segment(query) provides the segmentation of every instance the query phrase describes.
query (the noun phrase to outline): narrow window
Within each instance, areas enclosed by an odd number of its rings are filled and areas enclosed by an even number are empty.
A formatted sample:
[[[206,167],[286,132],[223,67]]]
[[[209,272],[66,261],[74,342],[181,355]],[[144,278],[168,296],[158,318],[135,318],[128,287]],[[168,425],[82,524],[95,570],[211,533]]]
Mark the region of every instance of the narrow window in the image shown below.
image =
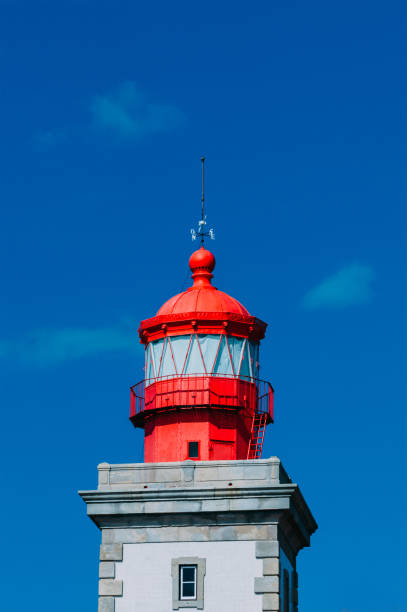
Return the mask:
[[[191,441],[193,442],[188,442],[188,457],[191,458],[199,458],[199,442],[197,441]]]
[[[172,592],[172,610],[179,610],[185,608],[192,608],[200,610],[204,610],[204,581],[206,570],[206,560],[198,557],[182,557],[171,560]]]
[[[182,600],[195,600],[197,597],[197,565],[181,565],[180,568],[180,588],[179,586],[180,598]]]
[[[289,612],[290,607],[289,594],[289,576],[288,572],[285,568],[283,574],[283,591],[284,595],[283,602],[283,606],[284,612]]]

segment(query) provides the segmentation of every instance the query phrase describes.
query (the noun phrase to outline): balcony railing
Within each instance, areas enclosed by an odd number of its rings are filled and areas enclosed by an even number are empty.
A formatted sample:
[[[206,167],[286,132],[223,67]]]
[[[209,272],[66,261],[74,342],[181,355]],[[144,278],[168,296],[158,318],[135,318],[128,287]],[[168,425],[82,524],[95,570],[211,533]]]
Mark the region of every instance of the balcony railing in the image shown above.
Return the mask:
[[[220,374],[216,375],[191,374],[176,377],[172,375],[142,380],[130,388],[130,417],[134,424],[139,423],[147,413],[177,409],[204,408],[247,410],[251,413],[265,414],[268,422],[273,422],[273,388],[269,382],[249,377]]]

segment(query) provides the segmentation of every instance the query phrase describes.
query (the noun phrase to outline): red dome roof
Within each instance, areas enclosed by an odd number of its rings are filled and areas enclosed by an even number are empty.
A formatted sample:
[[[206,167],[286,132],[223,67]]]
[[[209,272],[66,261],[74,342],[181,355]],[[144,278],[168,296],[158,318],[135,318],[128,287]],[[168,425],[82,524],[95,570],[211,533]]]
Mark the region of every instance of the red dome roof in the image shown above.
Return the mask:
[[[250,316],[246,308],[235,299],[227,294],[213,287],[211,283],[212,273],[215,266],[215,259],[212,253],[202,247],[191,255],[189,263],[194,281],[193,286],[181,293],[176,295],[168,300],[157,312],[157,316],[197,312],[201,312],[232,313],[246,316]]]

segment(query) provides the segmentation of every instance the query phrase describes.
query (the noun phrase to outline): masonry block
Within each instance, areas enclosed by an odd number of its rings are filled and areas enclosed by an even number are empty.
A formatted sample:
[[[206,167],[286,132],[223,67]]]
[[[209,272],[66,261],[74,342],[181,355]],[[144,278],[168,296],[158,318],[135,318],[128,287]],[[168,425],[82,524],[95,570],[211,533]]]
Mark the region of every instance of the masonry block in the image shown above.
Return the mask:
[[[102,578],[115,578],[115,562],[110,562],[104,561],[99,563],[99,577]]]
[[[279,575],[280,573],[280,565],[279,558],[275,557],[273,558],[264,558],[263,561],[263,575],[267,576],[272,575]]]
[[[115,601],[114,597],[101,597],[99,598],[98,607],[98,612],[115,612]]]
[[[100,547],[100,561],[123,561],[123,545],[119,543],[115,543],[113,544],[102,544]]]
[[[102,463],[98,465],[98,484],[101,485],[108,485],[109,483],[109,477],[110,465],[107,463]]]
[[[255,580],[255,584],[254,589],[256,594],[267,593],[279,593],[279,576],[266,576],[264,577],[257,577],[253,580]]]
[[[99,596],[123,596],[123,580],[105,579],[101,579],[99,582]]]
[[[256,558],[275,557],[279,557],[279,541],[256,541]]]
[[[253,498],[233,499],[230,500],[230,510],[244,511],[247,510],[254,511],[259,510],[260,506],[259,499],[254,497]]]
[[[204,466],[198,465],[196,469],[195,476],[195,481],[200,482],[198,481],[204,482],[215,481],[219,480],[218,475],[218,471],[217,467]]]
[[[263,594],[262,608],[263,612],[273,612],[277,611],[278,612],[280,609],[280,604],[279,595],[277,594],[265,594],[264,596]]]
[[[229,500],[223,499],[209,499],[207,500],[203,500],[202,505],[202,512],[224,512],[229,510]]]

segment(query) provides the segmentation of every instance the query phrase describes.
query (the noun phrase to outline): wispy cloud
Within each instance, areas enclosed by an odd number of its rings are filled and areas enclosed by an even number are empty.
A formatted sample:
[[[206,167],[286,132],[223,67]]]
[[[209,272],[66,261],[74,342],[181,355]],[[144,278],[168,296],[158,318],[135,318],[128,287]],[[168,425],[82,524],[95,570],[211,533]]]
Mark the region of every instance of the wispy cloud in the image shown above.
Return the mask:
[[[65,328],[57,330],[36,330],[24,337],[14,340],[0,341],[0,358],[15,359],[30,365],[45,366],[108,352],[128,350],[136,350],[139,343],[136,324],[131,321],[124,321],[115,326],[96,328]]]
[[[303,306],[307,309],[312,310],[324,308],[344,308],[352,305],[366,303],[370,301],[372,297],[372,283],[374,279],[374,270],[369,266],[356,263],[352,263],[333,274],[325,279],[306,294],[303,300]]]
[[[32,146],[35,152],[43,153],[53,149],[62,141],[65,140],[66,134],[64,130],[60,129],[41,129],[36,132],[33,136],[32,141]]]
[[[131,139],[140,138],[146,135],[160,132],[171,131],[184,122],[186,115],[178,108],[170,104],[158,103],[149,101],[146,96],[134,82],[129,81],[122,84],[115,92],[95,97],[91,105],[92,118],[95,126],[111,132],[121,137]]]

